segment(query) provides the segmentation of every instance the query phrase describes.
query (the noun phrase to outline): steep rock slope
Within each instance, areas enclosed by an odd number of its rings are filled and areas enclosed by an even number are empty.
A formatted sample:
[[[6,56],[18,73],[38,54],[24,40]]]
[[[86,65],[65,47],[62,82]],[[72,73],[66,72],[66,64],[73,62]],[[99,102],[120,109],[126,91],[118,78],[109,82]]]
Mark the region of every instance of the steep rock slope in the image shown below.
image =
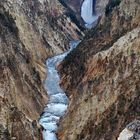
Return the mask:
[[[47,101],[47,98],[43,86],[42,87],[41,74],[43,77],[45,69],[41,59],[46,58],[46,52],[44,48],[38,47],[36,51],[42,55],[41,57],[33,56],[32,52],[29,52],[19,37],[18,30],[14,21],[11,15],[0,5],[0,31],[1,29],[0,36],[0,139],[2,140],[15,139],[19,140],[26,139],[30,140],[35,139],[37,140],[41,138],[41,134],[38,129],[36,121],[44,106]],[[36,57],[36,62],[35,60]]]
[[[69,7],[69,8],[73,10],[78,17],[80,17],[81,8],[83,1],[84,0],[60,0],[65,2],[64,3]]]
[[[38,125],[37,120],[42,112],[44,107],[47,102],[46,92],[44,91],[43,82],[44,81],[46,72],[44,63],[45,63],[46,58],[54,54],[55,53],[59,53],[65,50],[68,46],[69,40],[75,39],[79,39],[83,34],[80,30],[75,23],[73,23],[69,17],[67,17],[65,13],[66,9],[58,1],[46,0],[2,0],[0,2],[0,139],[5,140],[11,139],[22,140],[37,140],[42,139],[40,129]]]
[[[140,4],[138,0],[121,0],[121,4],[116,1],[115,5],[111,3],[106,10],[106,15],[103,16],[97,26],[89,32],[87,34],[84,39],[75,50],[68,55],[58,68],[60,72],[61,76],[61,85],[65,90],[70,99],[70,103],[68,111],[65,117],[62,119],[58,133],[60,139],[63,140],[93,140],[91,139],[98,140],[102,139],[109,140],[116,140],[119,134],[127,124],[135,119],[140,119],[140,93],[139,95],[140,89],[139,85],[140,79],[140,44]]]
[[[66,16],[66,13],[67,9],[61,5],[59,1],[57,0],[29,0],[31,1],[25,0],[16,1],[14,0],[2,0],[1,3],[12,16],[15,20],[17,26],[19,30],[20,38],[25,41],[26,45],[31,46],[33,45],[31,43],[33,39],[40,41],[40,39],[47,43],[51,46],[51,50],[55,53],[57,53],[61,52],[67,48],[65,47],[68,47],[69,40],[78,39],[80,39],[78,38],[84,34],[80,31],[80,30],[75,23],[72,22],[70,18]],[[35,47],[38,44],[34,44]]]
[[[95,10],[96,14],[99,15],[104,13],[107,5],[108,5],[108,4],[110,0],[94,0],[96,1]]]

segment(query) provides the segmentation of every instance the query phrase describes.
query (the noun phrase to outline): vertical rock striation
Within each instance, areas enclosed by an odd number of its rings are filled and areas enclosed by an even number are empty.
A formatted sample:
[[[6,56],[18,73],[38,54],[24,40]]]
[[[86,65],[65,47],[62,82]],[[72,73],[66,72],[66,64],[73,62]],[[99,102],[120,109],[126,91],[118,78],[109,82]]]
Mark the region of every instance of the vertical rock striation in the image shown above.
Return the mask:
[[[140,89],[139,83],[140,81],[140,60],[140,5],[139,1],[135,0],[121,0],[121,2],[110,3],[106,9],[105,14],[101,18],[98,25],[93,29],[88,32],[84,39],[77,47],[77,48],[70,53],[61,64],[58,69],[59,69],[61,76],[61,85],[64,89],[70,99],[69,109],[65,117],[61,120],[59,131],[58,130],[59,139],[64,140],[68,139],[69,140],[103,140],[116,140],[118,137],[121,130],[129,123],[136,119],[140,119],[140,93],[139,95]]]
[[[55,0],[1,0],[0,3],[0,139],[5,140],[15,139],[18,140],[38,140],[42,139],[40,128],[37,121],[44,107],[47,102],[47,98],[46,93],[43,86],[43,82],[45,78],[45,72],[46,72],[44,63],[47,57],[52,56],[53,54],[62,52],[68,48],[69,40],[81,38],[83,34],[80,30],[78,26],[73,22],[72,22],[71,18],[66,16],[67,9],[61,5],[59,1]]]
[[[61,5],[61,3],[57,0],[34,0],[36,1],[30,0],[32,1],[22,0],[18,1],[12,0],[2,0],[1,3],[5,8],[12,16],[15,20],[17,26],[19,30],[19,34],[21,39],[29,42],[25,42],[27,46],[32,46],[32,44],[30,44],[34,38],[30,38],[34,35],[35,39],[39,41],[38,42],[42,39],[43,41],[51,46],[51,50],[55,53],[59,53],[65,50],[68,45],[69,41],[69,40],[76,39],[80,39],[78,38],[84,34],[80,31],[80,30],[75,23],[73,23],[70,17],[67,17],[66,13],[67,9]],[[36,44],[33,45],[36,46]]]
[[[36,50],[43,55],[40,57],[33,56],[33,53],[28,50],[20,39],[19,36],[19,31],[12,16],[0,5],[0,30],[1,28],[0,37],[0,139],[5,140],[15,139],[19,140],[26,139],[30,140],[34,139],[37,140],[41,139],[41,134],[36,120],[41,112],[44,106],[47,101],[47,99],[42,83],[41,78],[44,77],[44,66],[41,59],[46,58],[46,53],[45,48],[39,47]]]

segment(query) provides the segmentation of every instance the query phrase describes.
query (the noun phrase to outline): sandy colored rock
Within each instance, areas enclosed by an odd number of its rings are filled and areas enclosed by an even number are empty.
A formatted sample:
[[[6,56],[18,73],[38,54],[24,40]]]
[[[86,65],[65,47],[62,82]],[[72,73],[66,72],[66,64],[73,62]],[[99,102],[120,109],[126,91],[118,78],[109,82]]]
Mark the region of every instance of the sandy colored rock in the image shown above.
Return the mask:
[[[58,53],[62,52],[67,49],[68,49],[70,40],[77,39],[81,38],[83,34],[78,26],[66,14],[67,9],[57,0],[29,0],[31,1],[23,0],[1,0],[0,3],[0,140],[42,140],[41,128],[38,124],[38,120],[44,108],[47,103],[47,94],[44,89],[43,84],[46,74],[45,62],[46,58]]]

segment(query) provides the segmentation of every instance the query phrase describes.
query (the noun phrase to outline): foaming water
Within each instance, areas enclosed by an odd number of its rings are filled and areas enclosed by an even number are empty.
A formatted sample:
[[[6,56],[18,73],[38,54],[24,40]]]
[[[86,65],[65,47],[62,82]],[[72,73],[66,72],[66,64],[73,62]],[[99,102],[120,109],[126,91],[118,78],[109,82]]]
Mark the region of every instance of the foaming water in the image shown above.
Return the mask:
[[[65,113],[67,109],[68,105],[68,99],[66,95],[59,85],[60,78],[57,71],[56,67],[58,63],[59,63],[64,59],[66,55],[78,45],[80,41],[71,41],[70,44],[70,50],[62,54],[57,55],[53,57],[47,59],[46,63],[47,73],[47,78],[46,78],[44,86],[46,90],[49,97],[49,99],[48,103],[44,109],[44,110],[41,117],[39,121],[40,125],[44,128],[43,132],[43,136],[44,140],[57,140],[56,134],[55,134],[57,130],[60,117],[62,117]]]
[[[81,16],[85,22],[85,26],[88,28],[91,28],[94,21],[95,22],[98,18],[98,16],[94,14],[93,15],[94,7],[94,3],[92,3],[96,0],[84,0],[84,1],[81,8]]]

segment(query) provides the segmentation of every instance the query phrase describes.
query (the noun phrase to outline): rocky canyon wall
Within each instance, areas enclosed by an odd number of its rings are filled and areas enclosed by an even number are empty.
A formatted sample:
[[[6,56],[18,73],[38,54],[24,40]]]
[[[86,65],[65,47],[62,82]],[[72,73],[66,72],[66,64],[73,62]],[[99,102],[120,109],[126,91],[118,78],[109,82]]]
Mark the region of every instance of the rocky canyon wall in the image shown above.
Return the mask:
[[[22,0],[18,1],[12,0],[2,0],[1,2],[2,4],[5,8],[12,16],[14,18],[19,31],[20,38],[25,41],[29,41],[25,43],[29,46],[33,46],[30,44],[34,39],[29,36],[31,36],[36,35],[36,40],[38,40],[38,41],[42,39],[45,43],[45,44],[49,44],[51,47],[51,51],[55,52],[53,53],[58,53],[64,51],[68,46],[69,41],[75,39],[79,39],[83,34],[80,30],[76,25],[76,24],[71,21],[70,17],[67,17],[66,14],[67,9],[61,5],[61,3],[57,0],[34,0],[36,1],[30,0]],[[29,39],[24,39],[27,37]],[[36,44],[33,45],[36,46]]]
[[[60,127],[58,133],[59,139],[64,140],[115,140],[118,138],[119,134],[125,127],[129,123],[136,119],[140,119],[140,88],[139,84],[140,80],[140,34],[140,4],[138,0],[121,0],[120,2],[116,1],[115,3],[109,3],[104,15],[101,18],[97,26],[88,32],[83,41],[79,44],[77,48],[71,52],[59,66],[58,69],[61,75],[61,85],[65,90],[70,100],[69,108],[65,117],[61,120]]]
[[[41,58],[46,57],[46,53],[45,48],[41,47],[41,44],[38,45],[37,53],[42,55],[37,61],[37,57],[32,54],[25,46],[19,37],[19,31],[14,20],[10,14],[0,5],[0,31],[1,29],[0,36],[0,139],[4,140],[17,139],[17,140],[24,139],[37,139],[35,140],[41,139],[41,134],[37,126],[37,121],[36,121],[44,106],[47,101],[47,98],[43,86],[42,87],[41,74],[43,77],[45,70]],[[36,57],[36,62],[35,60]]]
[[[42,139],[40,128],[38,125],[37,121],[47,102],[47,98],[46,93],[43,86],[43,82],[45,78],[46,73],[45,66],[45,62],[46,58],[54,54],[59,53],[67,49],[70,40],[82,38],[81,37],[83,34],[75,23],[71,21],[70,17],[67,17],[65,13],[67,9],[60,4],[59,1],[45,0],[1,0],[0,3],[0,139],[5,140],[26,140],[37,140]]]

